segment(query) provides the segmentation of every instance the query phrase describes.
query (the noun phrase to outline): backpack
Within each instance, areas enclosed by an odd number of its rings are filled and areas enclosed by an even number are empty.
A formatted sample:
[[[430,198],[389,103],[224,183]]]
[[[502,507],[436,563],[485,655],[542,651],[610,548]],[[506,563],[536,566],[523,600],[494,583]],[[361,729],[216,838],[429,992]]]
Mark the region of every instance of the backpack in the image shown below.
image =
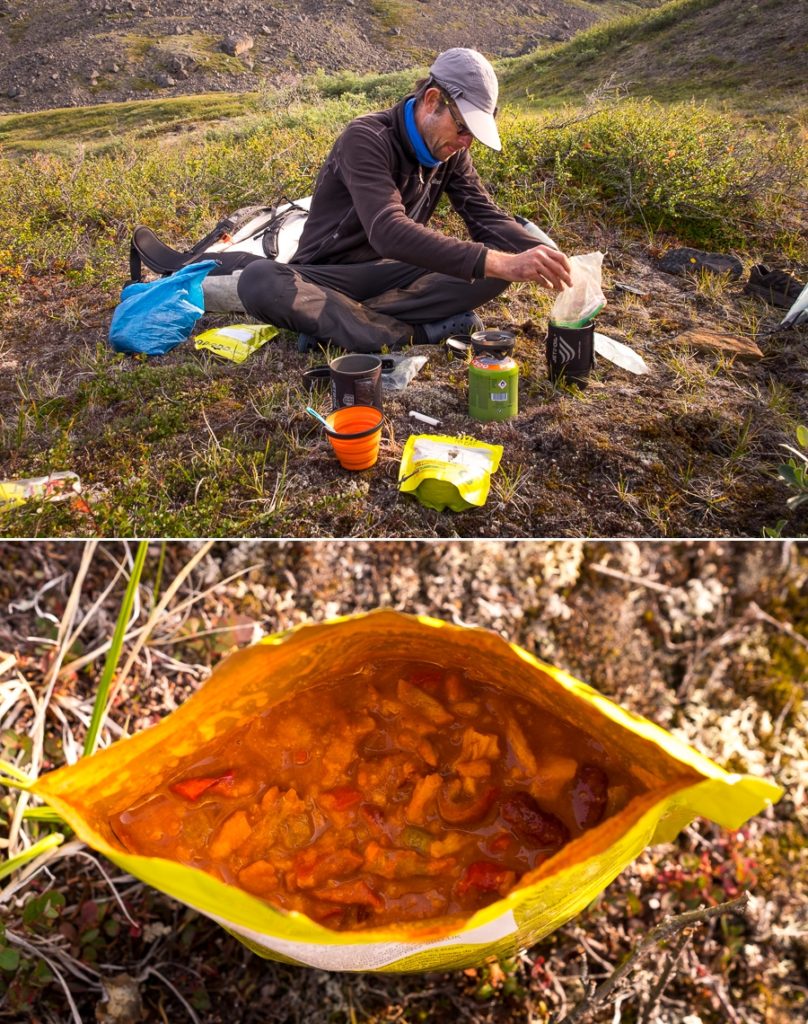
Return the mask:
[[[257,258],[264,258],[286,263],[294,256],[310,208],[311,196],[274,206],[249,206],[241,208],[221,219],[213,229],[188,250],[181,251],[164,244],[151,228],[141,225],[134,230],[130,246],[130,280],[135,283],[142,280],[144,266],[158,275],[167,276],[192,263],[213,259],[218,263],[202,283],[206,311],[238,311],[243,309],[236,290],[238,276],[242,268]]]

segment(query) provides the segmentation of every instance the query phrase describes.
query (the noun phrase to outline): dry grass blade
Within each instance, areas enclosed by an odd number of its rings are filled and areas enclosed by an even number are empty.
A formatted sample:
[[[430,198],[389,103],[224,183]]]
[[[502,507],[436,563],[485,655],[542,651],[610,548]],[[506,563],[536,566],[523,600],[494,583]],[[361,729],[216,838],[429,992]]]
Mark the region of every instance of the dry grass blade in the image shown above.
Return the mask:
[[[260,563],[256,563],[247,566],[201,591],[195,593],[180,602],[172,608],[172,614],[176,616],[185,613],[194,605],[218,589],[260,567]],[[112,641],[108,641],[84,655],[78,657],[60,670],[61,674],[78,671],[90,664],[108,651]],[[125,638],[127,642],[142,635],[147,628],[147,624],[128,631]],[[160,643],[169,644],[177,641],[171,637],[158,640],[152,640],[152,644]]]
[[[200,1019],[191,1006],[178,989],[168,980],[164,974],[152,966],[147,968],[140,978],[144,979],[150,976],[155,976],[173,993],[183,1006],[194,1024],[201,1024]]]
[[[18,946],[35,957],[42,959],[48,966],[64,991],[70,1010],[72,1019],[78,1024],[82,1024],[81,1014],[74,1000],[69,986],[62,972],[57,965],[55,959],[47,955],[42,949],[40,945],[29,942],[12,932],[6,931],[6,938],[14,945]],[[86,984],[89,979],[79,975],[82,981]]]
[[[67,641],[78,607],[82,587],[97,547],[98,541],[88,541],[84,547],[82,557],[64,613],[60,622],[57,638],[57,652],[46,691],[38,706],[32,731],[33,747],[31,759],[31,774],[36,777],[41,766],[44,741],[45,718],[50,700],[64,659],[69,649]]]
[[[206,555],[213,545],[214,541],[206,541],[178,573],[150,615],[146,623],[134,643],[115,684],[112,688],[106,706],[105,717],[111,707],[123,680],[127,678],[142,648],[173,597],[196,566]]]
[[[34,698],[34,720],[30,731],[31,741],[30,776],[36,778],[41,767],[43,755],[46,717],[60,668],[69,649],[67,642],[78,608],[82,587],[96,549],[97,541],[91,541],[86,544],[82,552],[82,556],[58,631],[56,643],[56,653],[48,681],[41,699]],[[23,791],[17,801],[11,819],[8,842],[9,857],[13,858],[19,844],[21,823],[29,800],[29,794]]]

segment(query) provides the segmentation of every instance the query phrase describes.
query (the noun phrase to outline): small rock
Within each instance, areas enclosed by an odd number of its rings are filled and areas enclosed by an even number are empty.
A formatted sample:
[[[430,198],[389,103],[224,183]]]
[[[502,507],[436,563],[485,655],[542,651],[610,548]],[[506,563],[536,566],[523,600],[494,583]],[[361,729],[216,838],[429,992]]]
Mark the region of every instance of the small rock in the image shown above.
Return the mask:
[[[225,38],[221,44],[221,48],[224,52],[234,56],[239,56],[243,53],[247,52],[254,47],[254,40],[252,36],[246,35],[236,36],[232,35]]]
[[[22,95],[22,91],[19,86],[15,84],[8,88],[6,95],[12,99],[18,98]]]
[[[388,35],[395,36],[401,36],[401,29],[398,27],[392,27],[389,31]]]
[[[155,76],[154,81],[156,85],[163,88],[172,86],[176,84],[175,79],[169,75],[161,73]]]
[[[137,981],[129,975],[122,974],[102,981],[105,999],[97,1004],[95,1012],[95,1018],[98,1024],[136,1024],[143,1019],[143,1005]]]
[[[117,73],[121,70],[118,64],[113,62],[109,64],[108,63],[107,68],[108,72],[113,73]]]
[[[754,341],[746,338],[738,338],[706,328],[694,328],[679,335],[675,340],[678,343],[689,346],[697,350],[708,350],[726,352],[741,360],[757,360],[763,358],[763,353]]]
[[[273,31],[268,25],[264,24],[260,27],[261,33],[265,35],[271,35]]]

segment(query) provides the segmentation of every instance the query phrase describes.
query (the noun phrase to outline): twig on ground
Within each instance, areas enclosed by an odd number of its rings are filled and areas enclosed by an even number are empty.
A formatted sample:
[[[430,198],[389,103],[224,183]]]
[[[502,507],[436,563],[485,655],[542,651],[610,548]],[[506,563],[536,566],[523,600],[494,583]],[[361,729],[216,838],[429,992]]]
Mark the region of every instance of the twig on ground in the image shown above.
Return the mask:
[[[650,580],[634,576],[612,568],[601,563],[594,563],[589,566],[593,570],[608,576],[645,587],[659,593],[669,593],[673,588],[667,585],[660,584]]]
[[[686,929],[730,913],[743,913],[749,900],[749,893],[745,892],[735,899],[710,908],[702,908],[684,913],[668,919],[659,924],[644,937],[627,958],[595,991],[592,995],[587,997],[559,1022],[559,1024],[572,1024],[582,1018],[584,1014],[605,1002],[647,951],[658,943],[663,942]],[[656,998],[661,996],[661,988]]]
[[[695,651],[689,659],[682,680],[677,689],[677,697],[682,698],[688,694],[693,679],[698,668],[708,655],[717,650],[737,643],[747,636],[749,627],[743,624],[732,626],[723,633],[711,640],[706,644]]]
[[[753,600],[748,604],[748,613],[754,618],[767,623],[784,633],[807,649],[808,649],[808,639],[797,632],[791,624],[777,619],[762,610]]]
[[[693,929],[684,929],[670,952],[657,980],[652,988],[647,1001],[638,1019],[638,1024],[651,1024],[653,1014],[680,958],[687,944],[693,936]]]

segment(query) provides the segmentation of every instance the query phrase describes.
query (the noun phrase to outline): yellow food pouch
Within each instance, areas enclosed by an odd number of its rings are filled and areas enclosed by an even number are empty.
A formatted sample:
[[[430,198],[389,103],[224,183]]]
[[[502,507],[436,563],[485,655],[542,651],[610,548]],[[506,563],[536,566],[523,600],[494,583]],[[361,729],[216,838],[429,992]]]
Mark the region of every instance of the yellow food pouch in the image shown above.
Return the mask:
[[[490,477],[498,469],[503,450],[502,446],[489,444],[472,438],[435,435],[411,435],[405,444],[399,472],[399,489],[405,493],[413,493],[420,503],[441,512],[448,508],[454,511],[461,511],[474,506],[481,507],[486,501],[490,487]]]
[[[156,726],[40,778],[31,789],[63,816],[80,838],[125,871],[216,920],[257,954],[272,959],[330,970],[386,972],[444,970],[479,964],[492,955],[506,957],[539,940],[581,911],[649,844],[669,841],[697,815],[734,829],[783,795],[779,786],[762,778],[729,773],[663,729],[622,708],[582,682],[487,631],[383,610],[297,628],[268,638],[225,659],[198,692]],[[621,810],[582,834],[526,875],[509,894],[466,918],[410,921],[374,930],[336,932],[297,912],[286,912],[201,870],[166,859],[125,853],[110,827],[111,816],[153,792],[180,764],[211,740],[225,736],[296,692],[370,667],[381,659],[413,659],[447,667],[540,706],[615,753],[645,789]]]
[[[245,361],[248,356],[278,334],[278,328],[265,324],[240,324],[208,330],[197,336],[195,340],[195,347],[199,350],[207,349],[216,355],[239,364]]]

